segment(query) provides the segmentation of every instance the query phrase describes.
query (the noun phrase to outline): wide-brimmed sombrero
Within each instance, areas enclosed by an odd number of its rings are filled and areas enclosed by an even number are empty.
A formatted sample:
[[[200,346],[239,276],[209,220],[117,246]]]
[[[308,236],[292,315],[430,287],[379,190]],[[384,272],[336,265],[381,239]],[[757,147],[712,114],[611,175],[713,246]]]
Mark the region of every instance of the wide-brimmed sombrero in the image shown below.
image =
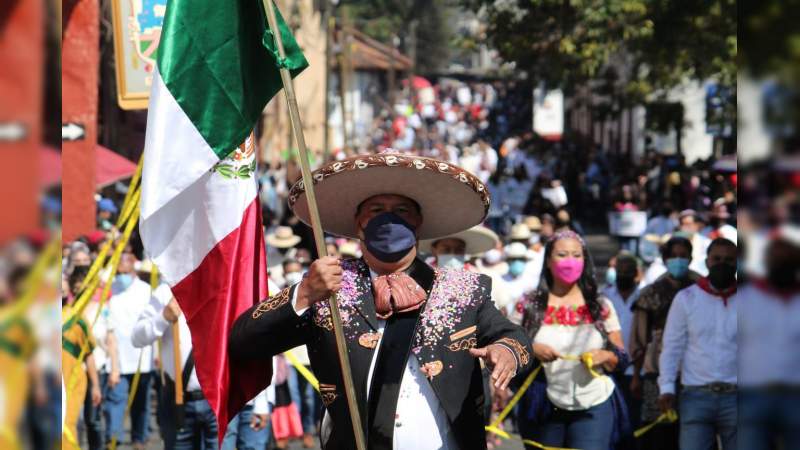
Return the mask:
[[[490,199],[487,188],[477,177],[457,166],[431,158],[393,153],[357,156],[330,163],[314,171],[313,176],[316,197],[323,229],[330,233],[342,236],[357,238],[355,218],[357,206],[370,197],[381,194],[393,194],[406,196],[419,204],[423,217],[423,222],[418,231],[419,239],[433,239],[454,234],[481,223],[488,212]],[[298,218],[306,224],[311,224],[304,184],[301,179],[290,190],[288,203]]]
[[[431,254],[432,250],[432,246],[439,240],[452,238],[462,240],[465,244],[465,254],[470,255],[480,255],[496,247],[497,243],[500,242],[499,237],[490,229],[482,225],[478,225],[469,229],[450,235],[435,239],[420,241],[418,250],[423,253]]]

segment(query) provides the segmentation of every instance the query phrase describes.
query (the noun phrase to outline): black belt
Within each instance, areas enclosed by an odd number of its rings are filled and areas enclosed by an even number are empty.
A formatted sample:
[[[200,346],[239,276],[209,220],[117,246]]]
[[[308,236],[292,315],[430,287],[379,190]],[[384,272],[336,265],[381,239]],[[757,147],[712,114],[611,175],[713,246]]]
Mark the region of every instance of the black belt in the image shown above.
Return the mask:
[[[707,391],[715,393],[729,393],[736,392],[738,388],[736,384],[720,382],[714,382],[705,385],[695,386],[684,386],[684,389],[689,390],[698,390]]]
[[[205,396],[201,390],[196,390],[194,391],[188,391],[184,393],[184,397],[185,401],[196,401],[205,400]]]

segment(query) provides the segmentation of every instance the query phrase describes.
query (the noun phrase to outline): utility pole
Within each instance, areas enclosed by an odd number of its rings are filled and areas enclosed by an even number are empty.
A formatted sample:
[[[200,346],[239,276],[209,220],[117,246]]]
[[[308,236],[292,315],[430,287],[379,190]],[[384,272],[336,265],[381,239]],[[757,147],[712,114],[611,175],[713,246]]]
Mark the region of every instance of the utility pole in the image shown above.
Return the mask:
[[[325,59],[325,120],[323,154],[322,162],[323,164],[329,160],[330,156],[330,126],[329,122],[331,113],[331,104],[329,96],[331,88],[331,81],[332,71],[331,71],[333,56],[333,42],[332,35],[334,31],[335,21],[334,16],[332,13],[335,6],[331,1],[326,0],[324,4],[323,27],[324,25],[326,34],[325,43],[326,52]]]

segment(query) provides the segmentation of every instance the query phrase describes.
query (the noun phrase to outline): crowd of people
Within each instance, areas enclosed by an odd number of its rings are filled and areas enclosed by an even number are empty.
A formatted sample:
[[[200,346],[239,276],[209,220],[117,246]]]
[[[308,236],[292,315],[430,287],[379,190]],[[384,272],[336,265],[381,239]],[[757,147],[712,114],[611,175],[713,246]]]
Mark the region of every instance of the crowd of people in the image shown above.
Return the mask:
[[[491,297],[500,312],[527,333],[542,369],[505,423],[499,425],[545,445],[585,449],[620,448],[659,449],[708,449],[718,440],[724,450],[736,447],[737,308],[754,308],[738,297],[797,296],[768,276],[765,286],[737,290],[736,176],[715,171],[708,160],[687,167],[680,155],[666,156],[651,151],[636,164],[627,156],[569,137],[557,142],[544,141],[525,129],[525,99],[512,84],[474,83],[435,86],[435,101],[404,108],[404,114],[383,114],[362,153],[377,153],[387,149],[445,160],[474,174],[488,186],[492,201],[485,224],[460,234],[419,245],[431,267],[452,267],[485,274],[492,279]],[[115,279],[105,279],[111,290],[110,300],[98,311],[100,302],[92,301],[83,316],[62,330],[62,368],[69,391],[65,427],[90,449],[105,448],[111,441],[131,442],[134,448],[144,448],[151,432],[151,396],[155,396],[158,430],[166,448],[216,448],[217,425],[194,372],[191,339],[186,320],[168,287],[159,281],[135,237],[122,255]],[[307,375],[312,368],[304,345],[274,358],[271,386],[250,402],[230,423],[222,449],[287,448],[290,440],[299,440],[305,448],[315,447],[324,406]],[[299,175],[291,161],[263,168],[259,178],[271,295],[301,281],[316,255],[311,231],[286,208],[288,190]],[[120,207],[106,197],[98,201],[98,231],[63,246],[63,303],[70,304],[79,296],[88,270],[104,241],[118,237],[112,223]],[[643,211],[649,220],[639,236],[618,236],[619,252],[595,265],[587,234],[607,234],[607,212]],[[509,389],[497,389],[487,384],[486,424],[490,423],[506,405],[526,374],[521,374]],[[328,236],[328,254],[345,259],[363,257],[358,239]],[[797,237],[787,232],[780,236],[792,251],[775,245],[769,254],[773,265],[797,256]],[[679,422],[663,421],[636,440],[631,430],[652,422],[677,409]],[[758,387],[771,382],[769,370],[760,368],[747,377]],[[762,429],[754,426],[748,434],[740,430],[739,441],[754,442]],[[83,365],[75,368],[83,347],[90,348]],[[500,436],[488,434],[487,446],[499,446]],[[124,414],[130,414],[130,436],[124,435]],[[737,349],[759,355],[760,348]],[[748,326],[739,325],[739,334],[750,332]]]

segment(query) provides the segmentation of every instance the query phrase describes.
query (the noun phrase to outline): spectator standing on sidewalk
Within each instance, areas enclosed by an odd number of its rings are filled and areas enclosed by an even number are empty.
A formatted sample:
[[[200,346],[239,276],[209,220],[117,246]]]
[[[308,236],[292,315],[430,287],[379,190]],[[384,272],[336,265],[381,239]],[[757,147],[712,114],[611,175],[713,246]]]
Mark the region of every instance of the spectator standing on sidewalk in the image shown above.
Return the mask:
[[[679,292],[672,303],[664,332],[663,347],[659,362],[660,372],[658,380],[660,393],[659,405],[663,413],[675,407],[676,386],[679,373],[682,389],[680,396],[680,449],[685,450],[706,450],[714,447],[719,435],[723,450],[736,450],[737,432],[737,339],[738,325],[737,309],[739,298],[736,293],[737,246],[726,238],[717,238],[709,244],[706,262],[709,272],[708,277],[700,278],[697,283]]]
[[[112,296],[109,301],[109,323],[116,337],[120,369],[120,381],[109,389],[105,399],[106,435],[106,442],[110,443],[115,437],[119,445],[123,437],[123,422],[129,394],[135,373],[140,370],[139,383],[130,410],[132,440],[134,449],[143,449],[149,434],[149,397],[153,363],[152,347],[148,345],[137,349],[132,340],[132,333],[137,320],[150,301],[151,289],[149,285],[138,278],[134,270],[136,258],[133,253],[127,251],[122,254],[118,268],[118,272],[112,283]]]
[[[138,317],[133,328],[132,337],[133,345],[138,348],[147,348],[160,338],[160,356],[166,382],[162,388],[157,414],[165,450],[189,450],[193,449],[212,450],[217,449],[217,422],[209,404],[202,393],[194,365],[191,336],[185,317],[167,285],[161,283],[153,293],[148,304]],[[173,326],[178,326],[181,369],[181,374],[176,373],[174,347]],[[179,406],[175,404],[175,392],[177,375],[182,377],[184,405]]]
[[[692,252],[692,245],[688,239],[681,237],[672,237],[662,247],[662,257],[669,270],[652,284],[642,289],[637,301],[633,306],[633,317],[628,345],[634,368],[630,388],[633,397],[641,400],[641,414],[639,418],[642,423],[649,423],[656,419],[661,413],[658,407],[658,398],[659,394],[657,380],[659,369],[658,363],[662,345],[663,332],[669,310],[675,297],[678,292],[694,283],[697,276],[689,270]],[[663,423],[658,425],[640,439],[642,450],[671,450],[678,447],[678,424]]]

